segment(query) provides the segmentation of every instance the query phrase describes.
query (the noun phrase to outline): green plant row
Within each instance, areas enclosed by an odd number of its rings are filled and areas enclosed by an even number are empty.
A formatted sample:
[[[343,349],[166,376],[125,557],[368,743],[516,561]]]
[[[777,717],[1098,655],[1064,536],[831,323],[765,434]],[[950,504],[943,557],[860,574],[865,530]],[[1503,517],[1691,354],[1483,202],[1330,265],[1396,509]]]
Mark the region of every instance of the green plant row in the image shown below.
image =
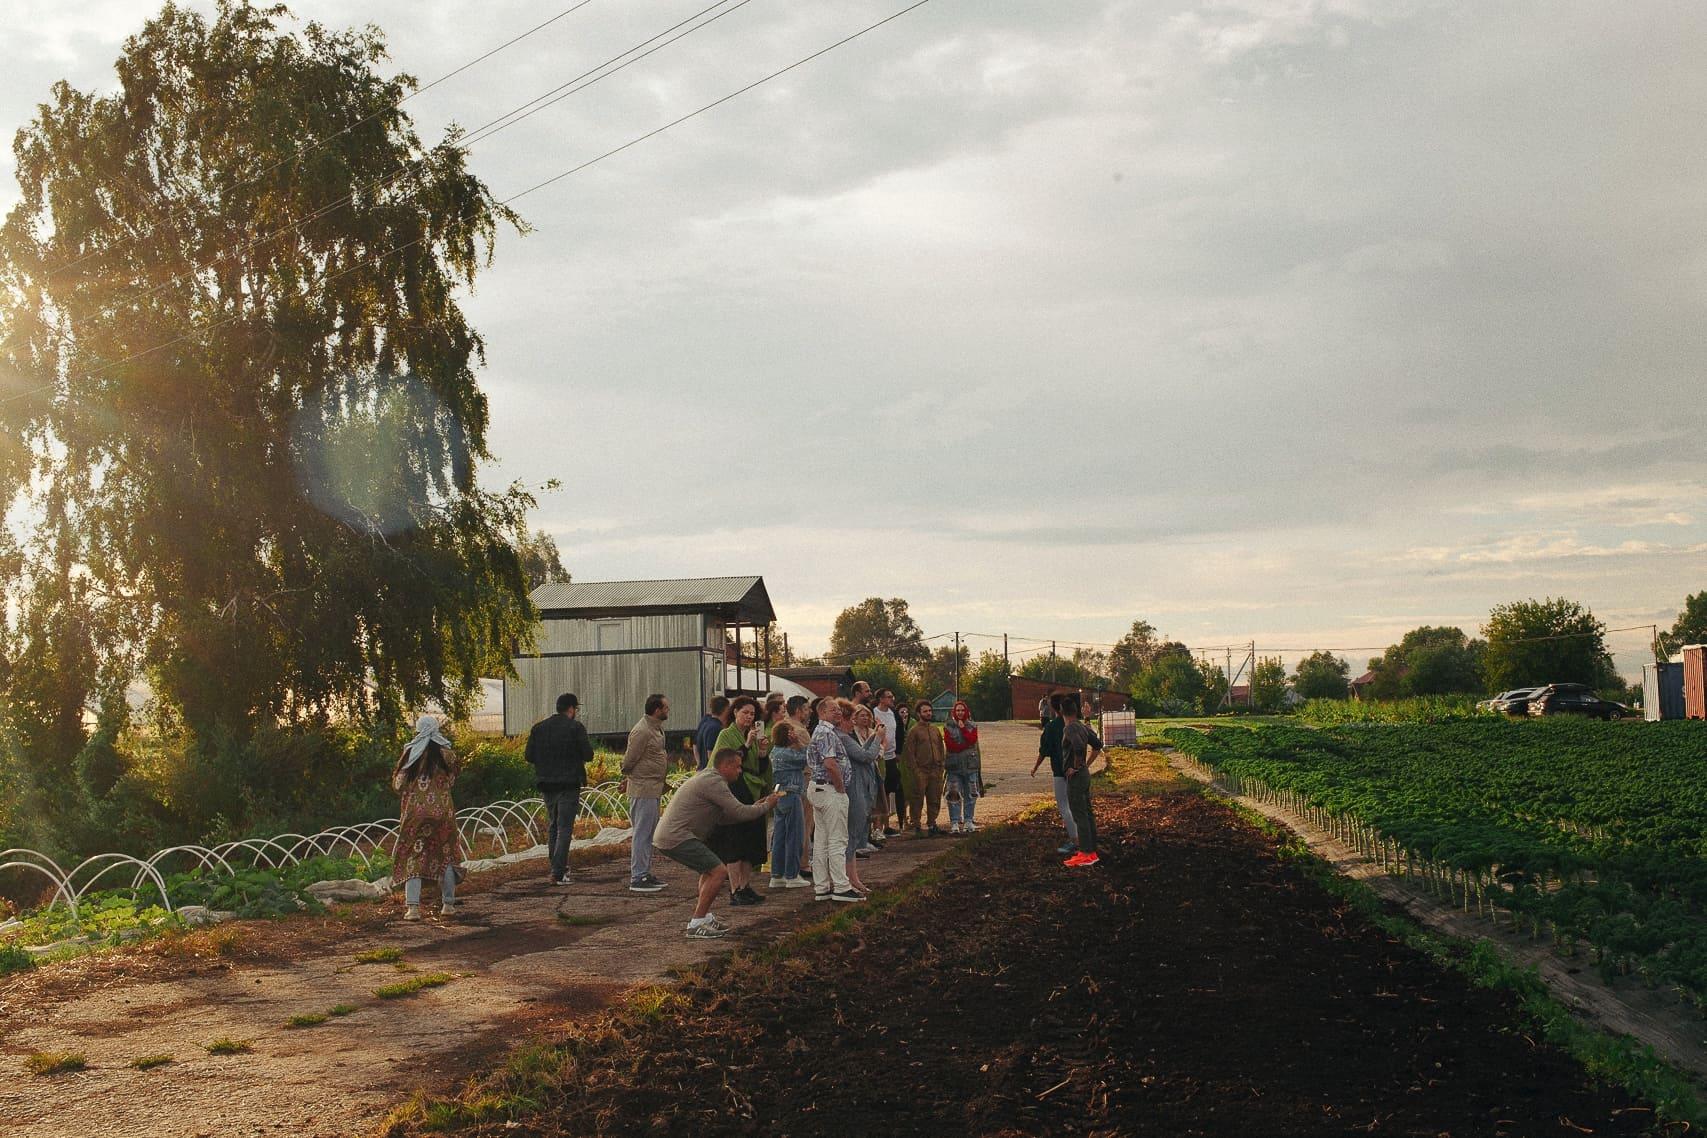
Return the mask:
[[[1604,975],[1637,974],[1652,985],[1671,987],[1697,1006],[1707,1010],[1707,786],[1700,777],[1707,734],[1698,723],[1626,725],[1574,721],[1506,722],[1495,719],[1366,729],[1350,725],[1317,731],[1280,727],[1251,732],[1171,730],[1167,739],[1233,788],[1302,813],[1387,867],[1464,908],[1513,923],[1531,936],[1548,935],[1567,954],[1585,942]]]
[[[317,881],[357,878],[373,881],[391,872],[391,858],[381,850],[366,865],[354,859],[322,856],[279,868],[252,867],[230,872],[204,868],[166,876],[167,887],[177,907],[196,905],[233,913],[240,918],[278,917],[302,911],[322,912],[323,908],[305,887]],[[96,945],[112,945],[165,929],[181,927],[183,922],[162,907],[151,885],[144,884],[134,893],[128,890],[101,891],[84,896],[76,918],[64,905],[55,905],[24,914],[5,945],[0,945],[0,974],[28,967],[34,959],[19,944],[49,944],[84,936]]]

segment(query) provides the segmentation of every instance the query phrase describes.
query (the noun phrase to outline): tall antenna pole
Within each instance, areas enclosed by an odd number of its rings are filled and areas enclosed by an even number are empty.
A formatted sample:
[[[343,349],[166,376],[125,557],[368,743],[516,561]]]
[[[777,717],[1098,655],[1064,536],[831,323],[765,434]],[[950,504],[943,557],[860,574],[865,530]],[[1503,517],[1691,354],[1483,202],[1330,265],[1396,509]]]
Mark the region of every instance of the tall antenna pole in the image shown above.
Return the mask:
[[[953,681],[953,693],[956,700],[960,697],[959,689],[961,665],[960,660],[960,634],[957,630],[954,634],[954,658]]]

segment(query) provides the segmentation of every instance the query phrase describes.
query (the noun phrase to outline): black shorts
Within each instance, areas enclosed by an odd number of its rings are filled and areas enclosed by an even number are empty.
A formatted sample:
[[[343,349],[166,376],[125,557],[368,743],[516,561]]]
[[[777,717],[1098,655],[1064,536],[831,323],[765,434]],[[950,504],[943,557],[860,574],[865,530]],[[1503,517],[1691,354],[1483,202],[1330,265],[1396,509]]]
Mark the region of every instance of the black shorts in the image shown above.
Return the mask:
[[[902,778],[898,760],[894,759],[886,759],[883,787],[888,794],[902,794]]]

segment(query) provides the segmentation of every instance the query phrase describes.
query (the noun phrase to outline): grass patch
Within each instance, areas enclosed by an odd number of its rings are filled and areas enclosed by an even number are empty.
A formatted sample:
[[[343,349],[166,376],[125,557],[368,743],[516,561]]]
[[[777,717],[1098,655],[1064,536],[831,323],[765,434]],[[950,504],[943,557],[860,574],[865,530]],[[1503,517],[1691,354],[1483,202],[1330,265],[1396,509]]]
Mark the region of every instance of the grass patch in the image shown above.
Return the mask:
[[[290,1016],[285,1022],[285,1028],[302,1028],[314,1026],[324,1023],[328,1018],[329,1013],[304,1013]]]
[[[395,963],[402,960],[404,954],[402,948],[390,946],[365,951],[355,955],[354,960],[359,964]]]
[[[42,1076],[86,1070],[87,1064],[86,1057],[80,1052],[58,1052],[50,1051],[34,1053],[27,1057],[25,1065],[32,1075]]]
[[[334,1006],[328,1010],[327,1015],[334,1017],[341,1017],[349,1015],[359,1010],[356,1005],[345,1003],[341,1003]]]
[[[683,1002],[683,998],[670,987],[663,985],[652,985],[633,994],[627,1002],[629,1011],[635,1020],[641,1023],[651,1023],[662,1019],[670,1010]]]
[[[130,1061],[129,1066],[137,1070],[149,1070],[172,1063],[174,1059],[172,1055],[163,1053],[140,1056]]]
[[[559,912],[555,918],[560,922],[571,927],[589,927],[602,925],[607,923],[609,918],[587,914],[575,914]]]
[[[394,999],[412,996],[426,989],[442,986],[451,982],[456,977],[447,973],[425,973],[412,976],[405,980],[379,987],[373,992],[376,997],[382,999]]]
[[[234,1039],[229,1037],[222,1037],[204,1045],[204,1050],[211,1055],[233,1055],[250,1053],[253,1049],[251,1041]]]

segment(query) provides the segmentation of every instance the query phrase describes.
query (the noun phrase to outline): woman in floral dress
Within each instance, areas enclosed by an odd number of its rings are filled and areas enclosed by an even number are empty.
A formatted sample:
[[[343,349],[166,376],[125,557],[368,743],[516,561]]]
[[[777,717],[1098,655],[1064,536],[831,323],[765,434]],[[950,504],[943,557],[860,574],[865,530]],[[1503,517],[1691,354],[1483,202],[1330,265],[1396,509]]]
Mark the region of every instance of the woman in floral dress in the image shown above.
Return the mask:
[[[422,883],[428,877],[441,882],[441,916],[454,913],[456,885],[461,876],[458,835],[455,823],[455,808],[451,793],[460,765],[449,739],[441,733],[438,718],[423,714],[417,721],[415,738],[403,749],[391,780],[401,796],[400,822],[394,860],[393,881],[405,881],[405,920],[419,920]]]

